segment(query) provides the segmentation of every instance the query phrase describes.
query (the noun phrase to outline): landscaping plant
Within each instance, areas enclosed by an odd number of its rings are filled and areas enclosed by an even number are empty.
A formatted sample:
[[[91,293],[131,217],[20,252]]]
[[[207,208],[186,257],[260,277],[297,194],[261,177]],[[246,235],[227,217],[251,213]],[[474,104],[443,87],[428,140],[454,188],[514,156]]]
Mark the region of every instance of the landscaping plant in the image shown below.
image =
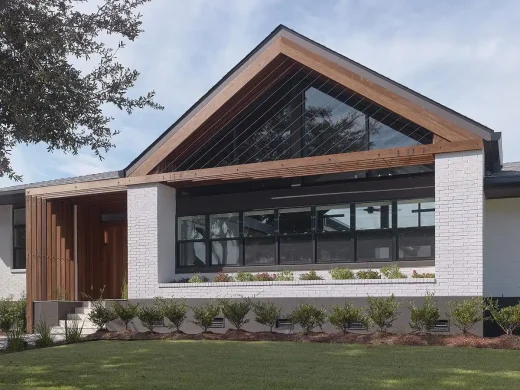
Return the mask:
[[[220,272],[217,274],[218,275],[214,277],[213,282],[233,282],[234,280],[232,276],[228,274]]]
[[[312,270],[307,273],[305,273],[300,275],[300,280],[323,280],[323,277],[319,276],[316,272],[315,270]]]
[[[240,301],[238,300],[234,301],[230,300],[220,300],[220,306],[223,314],[234,327],[239,331],[243,326],[243,325],[249,322],[250,320],[245,318],[250,311],[252,306],[252,303],[250,299],[245,299]]]
[[[25,332],[23,328],[16,321],[6,333],[7,339],[7,345],[6,350],[9,352],[18,352],[22,351],[26,349],[26,343],[24,338]]]
[[[483,298],[479,297],[475,297],[473,298],[466,299],[459,301],[452,301],[448,302],[449,310],[447,314],[453,325],[461,330],[463,334],[467,334],[472,327],[478,322],[483,320],[485,306]]]
[[[388,279],[404,279],[408,277],[405,274],[401,272],[399,266],[395,265],[387,266],[386,266],[380,269],[380,273]]]
[[[369,326],[369,321],[367,317],[364,313],[362,308],[354,308],[352,304],[347,302],[342,306],[338,305],[334,305],[329,313],[328,318],[329,322],[336,327],[340,331],[346,332],[350,324],[355,323],[361,323],[366,330]]]
[[[371,322],[377,326],[381,332],[386,332],[387,330],[397,318],[399,314],[398,310],[401,304],[396,300],[393,294],[390,297],[386,298],[367,297],[367,302],[366,313]]]
[[[213,320],[220,312],[220,307],[218,303],[213,301],[209,301],[204,305],[200,307],[191,307],[194,314],[193,315],[194,320],[192,322],[202,328],[203,332],[207,332],[207,330],[212,324]]]
[[[260,273],[255,275],[255,281],[274,281],[276,277],[276,275],[274,274],[264,273]]]
[[[36,334],[36,338],[35,345],[39,348],[51,347],[54,343],[53,338],[51,332],[51,327],[49,326],[44,318],[40,318],[40,319],[35,325],[34,329]]]
[[[318,308],[314,305],[308,303],[299,305],[289,316],[290,321],[294,324],[298,324],[304,329],[304,333],[308,333],[312,332],[314,328],[318,327],[321,329],[327,318],[325,310]]]
[[[189,278],[188,283],[202,283],[209,282],[209,279],[205,276],[203,276],[196,274]]]
[[[121,299],[128,299],[128,287],[127,274],[125,273],[123,278],[121,290]]]
[[[279,273],[275,275],[275,281],[293,281],[294,279],[294,275],[292,271],[286,270],[284,270]]]
[[[97,300],[92,302],[93,307],[88,316],[89,320],[97,326],[99,330],[104,329],[108,323],[117,319],[118,317],[114,310],[104,305],[103,301]]]
[[[80,324],[81,323],[77,320],[66,320],[65,323],[65,342],[68,344],[77,343],[82,340],[81,339],[82,334],[83,330],[84,322]],[[70,321],[71,325],[68,325]]]
[[[18,300],[14,300],[12,295],[8,297],[0,299],[0,331],[7,332],[16,324],[24,333],[26,329],[26,297],[24,296]]]
[[[237,272],[235,276],[235,281],[240,282],[250,282],[255,280],[255,276],[252,273],[248,272]]]
[[[417,271],[413,269],[412,278],[435,278],[435,273],[417,273]]]
[[[416,306],[414,302],[410,302],[410,321],[409,326],[413,329],[424,333],[435,326],[440,316],[440,311],[438,307],[434,298],[433,294],[428,293],[424,298],[424,302],[422,307]]]
[[[356,273],[356,277],[359,279],[381,279],[381,274],[380,276],[379,272],[371,270],[361,270],[363,271],[359,271]]]
[[[138,317],[144,327],[153,333],[156,326],[157,328],[157,323],[163,320],[163,316],[158,306],[155,304],[152,306],[146,306],[139,309],[137,317]]]
[[[520,327],[520,303],[516,305],[500,308],[498,304],[498,300],[489,299],[486,303],[486,308],[490,313],[492,318],[502,329],[507,335],[512,335],[514,331]]]
[[[139,308],[139,304],[133,304],[129,302],[122,304],[116,301],[113,305],[113,310],[116,315],[125,326],[125,330],[128,330],[128,325],[134,318],[138,316]]]
[[[269,327],[271,334],[273,331],[273,329],[276,324],[276,322],[280,316],[281,312],[281,308],[276,306],[273,302],[256,302],[253,306],[253,311],[256,317],[255,321],[261,324]]]
[[[330,276],[331,275],[332,279],[339,280],[343,280],[354,279],[355,277],[354,272],[351,270],[347,268],[334,268],[329,271]]]
[[[186,318],[188,307],[185,302],[182,302],[178,300],[171,298],[166,299],[162,298],[156,298],[156,303],[163,317],[168,319],[172,323],[168,326],[171,328],[175,328],[176,332],[180,332],[180,328]]]

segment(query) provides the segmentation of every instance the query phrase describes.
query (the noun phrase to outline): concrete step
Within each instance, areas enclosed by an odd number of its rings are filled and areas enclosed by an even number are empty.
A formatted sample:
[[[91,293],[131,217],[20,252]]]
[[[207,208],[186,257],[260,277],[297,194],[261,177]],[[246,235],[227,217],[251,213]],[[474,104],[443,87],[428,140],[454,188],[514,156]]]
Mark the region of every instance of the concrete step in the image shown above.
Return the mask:
[[[89,321],[78,321],[78,326],[83,328],[84,329],[97,329],[97,326],[91,322]],[[75,320],[67,320],[67,325],[69,328],[75,326],[74,321]],[[60,320],[59,322],[59,326],[63,328],[65,328],[65,320]]]
[[[64,338],[65,332],[65,328],[60,326],[56,326],[51,328],[51,334],[54,335],[59,336],[63,336]],[[83,328],[82,331],[82,336],[83,336],[95,333],[97,330],[97,328]]]
[[[81,308],[76,308],[75,311],[76,314],[88,314],[94,309],[90,307],[79,307]]]
[[[67,320],[76,320],[81,322],[86,321],[88,321],[89,316],[88,314],[80,313],[79,313],[75,312],[77,313],[67,314]]]

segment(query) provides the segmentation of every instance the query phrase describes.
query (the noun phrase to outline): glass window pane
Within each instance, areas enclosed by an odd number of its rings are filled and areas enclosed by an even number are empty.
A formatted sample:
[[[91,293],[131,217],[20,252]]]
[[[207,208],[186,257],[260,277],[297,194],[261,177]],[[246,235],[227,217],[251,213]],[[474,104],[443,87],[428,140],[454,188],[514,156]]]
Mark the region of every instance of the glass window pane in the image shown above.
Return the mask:
[[[311,209],[309,206],[308,208],[304,208],[284,209],[279,211],[279,226],[280,234],[291,234],[310,233],[312,229],[312,216]]]
[[[21,208],[17,209],[13,209],[13,224],[16,225],[25,225],[26,223],[26,221],[25,208]]]
[[[26,231],[25,227],[16,227],[18,228],[14,228],[13,233],[14,231],[14,247],[17,248],[25,248],[26,242]]]
[[[367,235],[363,234],[358,236],[357,247],[358,261],[385,261],[392,260],[392,239],[391,235],[373,235],[371,234]]]
[[[211,241],[211,265],[240,265],[240,246],[238,240],[222,240],[218,241]]]
[[[347,262],[352,261],[351,248],[352,250],[352,242],[350,237],[344,234],[331,233],[329,234],[317,236],[317,262],[323,263],[342,262]]]
[[[390,123],[391,127],[376,120],[370,117],[369,124],[370,141],[369,146],[371,150],[376,149],[401,147],[412,146],[422,144],[418,140],[405,134],[405,130],[408,126],[407,122],[403,123],[398,120],[390,119]]]
[[[301,264],[312,263],[313,259],[313,241],[311,236],[303,236],[299,237],[280,237],[280,264]]]
[[[260,211],[244,212],[243,216],[244,236],[247,237],[266,236],[275,234],[274,210],[263,210],[265,211]]]
[[[205,239],[206,220],[204,214],[199,216],[192,216],[182,217],[178,218],[178,239],[183,240]]]
[[[391,228],[391,217],[392,207],[391,202],[379,202],[375,203],[356,204],[356,230],[383,229]]]
[[[398,238],[399,252],[399,259],[416,258],[430,258],[434,256],[434,248],[435,238],[434,229],[429,229],[426,231],[401,231]]]
[[[25,249],[15,249],[14,254],[13,268],[16,269],[25,269],[26,267],[26,253]]]
[[[317,232],[325,232],[350,231],[350,205],[343,205],[341,206],[321,206],[316,208],[317,212]]]
[[[305,93],[305,113],[304,156],[312,156],[341,153],[366,149],[366,134],[365,115],[360,111],[337,99],[332,96],[339,96],[338,90],[330,90],[326,93],[311,86]]]
[[[261,238],[245,239],[245,265],[266,265],[275,264],[276,249],[275,238],[273,237],[265,237]]]
[[[435,226],[435,202],[431,201],[427,202],[421,202],[421,208],[420,225],[423,226]]]
[[[399,228],[408,227],[415,227],[419,226],[419,203],[415,200],[411,200],[409,201],[399,201],[397,205],[397,209],[398,225]]]
[[[210,215],[210,238],[230,238],[239,236],[239,213],[227,213],[225,214],[218,214]]]
[[[179,262],[180,266],[206,266],[206,246],[204,242],[180,242],[179,245]]]

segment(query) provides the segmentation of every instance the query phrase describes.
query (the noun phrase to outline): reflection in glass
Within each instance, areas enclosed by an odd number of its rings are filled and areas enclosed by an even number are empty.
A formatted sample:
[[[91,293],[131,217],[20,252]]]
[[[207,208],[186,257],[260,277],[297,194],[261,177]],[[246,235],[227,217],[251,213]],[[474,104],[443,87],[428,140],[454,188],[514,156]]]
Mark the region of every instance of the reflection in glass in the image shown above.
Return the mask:
[[[371,234],[369,235],[358,235],[357,246],[358,261],[387,261],[392,259],[392,237],[389,235],[383,235]]]
[[[206,220],[204,215],[200,215],[198,216],[190,216],[182,217],[178,218],[178,239],[183,240],[205,239]]]
[[[204,242],[179,242],[179,262],[180,266],[194,266],[201,267],[206,265],[206,246]]]
[[[221,240],[217,241],[211,241],[211,265],[239,265],[240,255],[239,244],[239,240]]]
[[[331,233],[329,234],[324,234],[317,236],[317,262],[323,263],[342,262],[347,262],[352,261],[352,256],[351,251],[352,247],[351,238],[343,234]]]
[[[280,237],[280,264],[299,264],[312,263],[313,259],[313,241],[311,236],[302,236],[298,237]]]
[[[356,230],[383,229],[387,229],[391,227],[391,212],[392,206],[390,202],[375,202],[377,203],[356,204]]]
[[[377,119],[369,118],[369,139],[370,137],[369,149],[373,150],[375,149],[392,148],[412,146],[422,144],[418,140],[405,134],[407,127],[407,123],[402,123],[399,121],[391,121],[391,127],[376,120]],[[411,130],[410,134],[415,135],[417,139],[421,137],[418,133]]]
[[[343,205],[341,206],[321,206],[316,208],[317,212],[317,232],[325,232],[350,231],[350,205]]]
[[[210,238],[230,238],[239,236],[239,213],[227,213],[225,214],[216,214],[210,215]]]
[[[245,239],[245,265],[264,265],[275,264],[276,250],[275,237],[262,237],[260,238],[249,238]]]
[[[434,229],[427,229],[427,231],[401,231],[398,238],[399,248],[399,259],[416,258],[430,258],[434,256],[433,250],[435,239]]]
[[[275,222],[274,217],[275,215],[274,210],[264,210],[261,211],[244,212],[243,216],[244,236],[246,237],[267,236],[275,234]]]
[[[17,209],[13,209],[13,225],[25,225],[26,223],[26,212],[25,214],[26,209],[24,208],[19,208]]]
[[[434,226],[435,224],[435,204],[434,200],[429,202],[421,202],[420,206],[421,210],[420,217],[420,225],[423,226]]]
[[[425,200],[408,200],[406,201],[398,201],[397,207],[398,227],[401,228],[425,226],[434,226],[435,210],[435,206],[434,202]]]
[[[283,209],[279,211],[279,226],[280,234],[295,234],[310,233],[312,230],[312,215],[310,207],[303,208]]]

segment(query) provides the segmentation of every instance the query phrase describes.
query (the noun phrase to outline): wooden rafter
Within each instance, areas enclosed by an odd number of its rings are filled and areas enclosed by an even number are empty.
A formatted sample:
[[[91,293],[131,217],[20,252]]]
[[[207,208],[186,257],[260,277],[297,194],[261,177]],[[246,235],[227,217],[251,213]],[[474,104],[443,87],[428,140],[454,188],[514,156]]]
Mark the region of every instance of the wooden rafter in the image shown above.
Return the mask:
[[[479,150],[483,148],[483,140],[465,140],[467,141],[447,142],[409,147],[386,149],[282,160],[186,171],[130,177],[89,182],[36,188],[26,190],[26,195],[47,198],[69,197],[108,192],[123,191],[127,186],[151,183],[171,183],[175,186],[182,186],[198,184],[207,184],[232,181],[240,181],[281,178],[356,171],[426,164],[433,163],[436,154],[472,150]]]

